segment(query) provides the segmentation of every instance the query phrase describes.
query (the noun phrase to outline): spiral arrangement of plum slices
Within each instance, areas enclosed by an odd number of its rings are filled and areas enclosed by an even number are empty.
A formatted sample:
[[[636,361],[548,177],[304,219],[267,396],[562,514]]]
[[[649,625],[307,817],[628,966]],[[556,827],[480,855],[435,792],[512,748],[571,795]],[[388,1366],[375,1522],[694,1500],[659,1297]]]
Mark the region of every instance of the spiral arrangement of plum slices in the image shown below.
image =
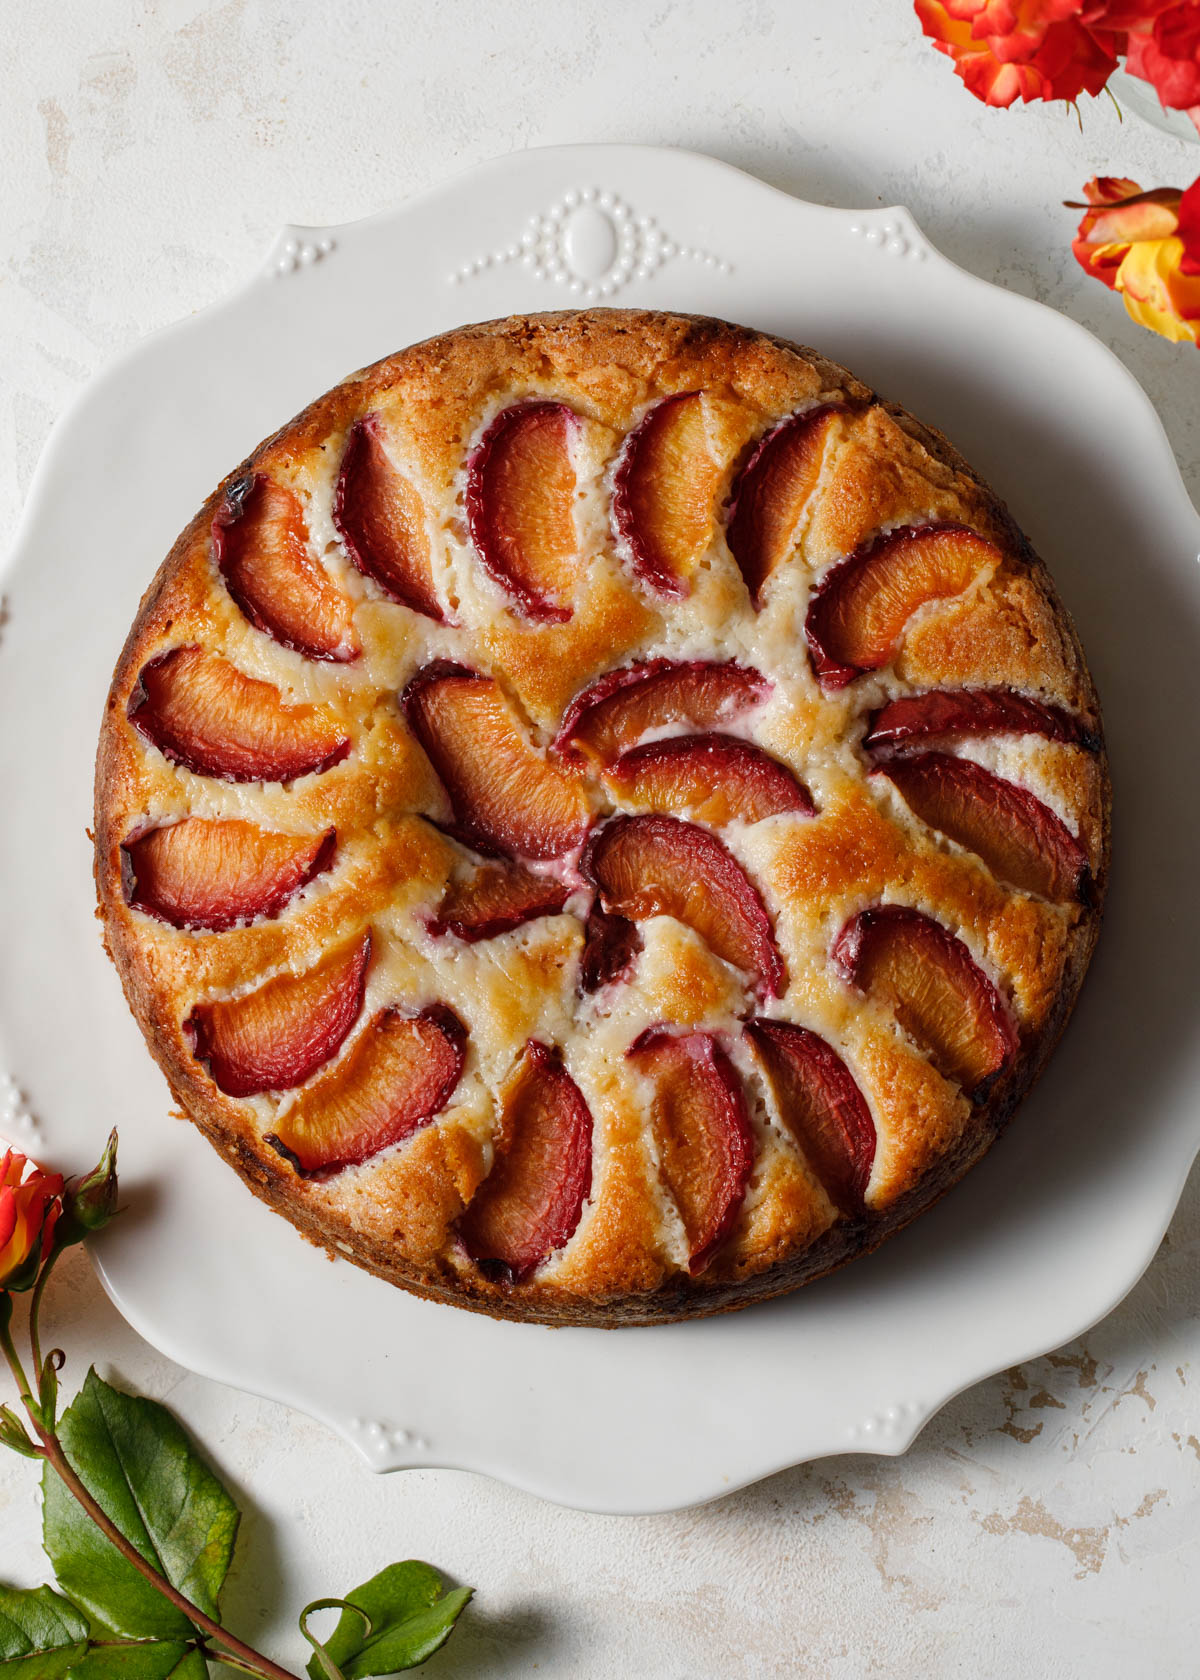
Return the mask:
[[[857,406],[842,397],[803,406],[741,443],[736,461],[715,458],[702,390],[653,400],[611,454],[596,491],[607,499],[608,563],[667,620],[711,553],[741,582],[741,614],[753,623],[786,570],[806,571],[803,635],[786,642],[788,670],[751,663],[715,638],[711,651],[636,649],[585,683],[550,730],[533,726],[497,660],[483,661],[436,556],[436,523],[390,451],[386,425],[368,410],[346,432],[328,503],[343,573],[325,563],[303,494],[269,470],[253,472],[226,493],[210,526],[214,581],[256,633],[306,661],[353,668],[363,653],[362,603],[438,630],[437,648],[387,701],[426,757],[445,800],[413,814],[436,826],[457,861],[437,900],[413,915],[412,937],[430,957],[518,935],[541,918],[570,918],[581,930],[568,982],[579,1032],[614,1013],[659,917],[681,925],[742,1002],[724,1028],[666,1019],[631,1027],[622,1054],[641,1081],[655,1190],[682,1233],[679,1268],[699,1277],[729,1239],[754,1171],[762,1117],[798,1153],[841,1219],[865,1218],[878,1138],[873,1090],[840,1045],[805,1019],[804,986],[793,988],[752,839],[814,822],[821,805],[801,758],[762,745],[758,726],[785,678],[841,712],[846,749],[883,821],[922,828],[943,851],[966,853],[1005,890],[1064,908],[1087,903],[1091,878],[1082,841],[1042,797],[986,762],[978,743],[1017,737],[1093,751],[1085,723],[1058,704],[1012,687],[880,688],[914,617],[979,586],[1006,559],[989,539],[962,524],[933,519],[880,529],[811,575],[798,547],[832,429],[854,424]],[[387,934],[375,928],[329,942],[319,961],[195,1000],[182,1027],[198,1068],[224,1098],[256,1103],[257,1133],[303,1181],[323,1181],[399,1148],[446,1111],[472,1062],[472,1033],[443,997],[396,995],[368,1008],[368,980]],[[880,893],[833,929],[818,960],[855,1009],[870,1004],[965,1098],[980,1103],[1016,1053],[1023,1024],[1010,987],[930,905]],[[525,393],[482,419],[463,456],[462,543],[503,612],[526,628],[569,624],[580,561],[576,521],[579,415],[562,400]],[[592,1111],[560,1042],[529,1038],[494,1089],[495,1131],[487,1169],[455,1226],[459,1262],[509,1286],[527,1280],[570,1243],[592,1191],[597,1140]],[[329,775],[357,752],[355,734],[327,705],[286,699],[274,684],[239,668],[228,646],[170,645],[143,664],[127,712],[144,750],[203,782],[292,785]],[[345,839],[334,822],[302,835],[265,826],[240,815],[186,815],[129,831],[122,845],[124,897],[133,910],[203,941],[289,914],[338,867]]]

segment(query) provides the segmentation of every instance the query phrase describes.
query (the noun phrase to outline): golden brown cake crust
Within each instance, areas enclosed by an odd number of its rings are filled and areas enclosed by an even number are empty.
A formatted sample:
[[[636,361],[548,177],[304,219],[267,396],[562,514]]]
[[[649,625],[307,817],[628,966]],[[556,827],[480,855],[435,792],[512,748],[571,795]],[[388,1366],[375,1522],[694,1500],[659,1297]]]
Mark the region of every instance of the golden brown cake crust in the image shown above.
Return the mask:
[[[943,438],[815,352],[718,320],[632,311],[592,310],[488,322],[438,336],[351,376],[257,448],[215,491],[179,538],[148,589],[115,669],[96,760],[95,870],[104,936],[133,1013],[180,1106],[253,1190],[313,1241],[416,1293],[495,1315],[564,1324],[658,1323],[730,1309],[789,1290],[872,1248],[935,1202],[988,1148],[1040,1072],[1067,1022],[1097,938],[1108,870],[1110,793],[1097,698],[1072,624],[1044,567],[1002,504]],[[580,1000],[584,901],[471,945],[429,931],[447,884],[480,862],[448,830],[458,815],[397,698],[429,661],[444,658],[494,677],[543,759],[572,699],[609,670],[656,658],[751,664],[774,684],[753,739],[812,792],[816,813],[734,825],[723,839],[763,896],[788,982],[769,1003],[692,928],[666,915],[641,923],[642,949],[628,980]],[[186,1025],[198,1007],[245,996],[275,976],[298,975],[370,932],[372,953],[362,1012],[330,1064],[335,1074],[381,1009],[448,1005],[467,1029],[466,1069],[448,1104],[403,1142],[339,1173],[304,1178],[268,1139],[303,1093],[222,1094]],[[998,878],[982,858],[919,819],[861,746],[869,716],[890,700],[935,689],[1009,689],[1074,716],[1084,732],[1076,742],[1013,734],[960,747],[986,770],[1028,788],[1076,837],[1091,870],[1087,901],[1053,902]],[[504,1087],[530,1040],[559,1046],[593,1117],[591,1185],[571,1236],[519,1282],[471,1262],[459,1224],[494,1164]],[[576,416],[574,550],[561,575],[569,618],[539,623],[478,563],[463,504],[466,461],[498,411],[529,399],[567,404]],[[956,933],[1016,1021],[1018,1044],[982,1098],[972,1101],[878,996],[859,994],[830,957],[835,935],[859,911],[883,904],[919,909]],[[216,655],[352,745],[340,762],[288,782],[234,783],[173,764],[130,721],[147,665],[174,649],[194,647]],[[744,1086],[753,1137],[753,1171],[721,1245],[695,1276],[648,1115],[651,1093],[627,1052],[640,1033],[664,1023],[722,1044]],[[269,917],[211,932],[172,926],[128,902],[130,841],[187,819],[251,824],[302,842],[336,831],[336,862]],[[968,528],[996,554],[970,586],[914,610],[887,661],[835,691],[820,688],[804,640],[814,587],[880,533],[933,524]],[[289,489],[303,508],[312,560],[351,606],[357,658],[312,659],[256,625],[232,596],[213,557],[213,518],[252,474]],[[613,471],[631,431],[656,402],[700,391],[711,480],[706,537],[687,564],[682,599],[646,586],[610,525]],[[868,1103],[877,1139],[864,1205],[844,1213],[766,1094],[741,1030],[755,1010],[807,1027],[837,1048]],[[332,517],[337,475],[357,422],[370,415],[420,506],[444,625],[393,601],[351,564]],[[789,551],[754,604],[726,539],[730,495],[757,442],[790,414],[835,407]],[[614,809],[608,785],[571,767],[595,822]]]

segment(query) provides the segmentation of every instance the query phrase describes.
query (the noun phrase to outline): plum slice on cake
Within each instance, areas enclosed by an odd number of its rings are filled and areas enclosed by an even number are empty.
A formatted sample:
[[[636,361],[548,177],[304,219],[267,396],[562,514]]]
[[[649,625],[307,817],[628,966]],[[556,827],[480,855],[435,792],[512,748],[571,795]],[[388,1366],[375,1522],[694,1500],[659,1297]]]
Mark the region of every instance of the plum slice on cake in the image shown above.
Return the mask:
[[[810,816],[816,811],[810,794],[791,769],[751,742],[717,733],[664,737],[630,749],[602,774],[604,785],[623,806],[683,814],[695,821],[719,828],[735,821],[753,823],[784,812]]]
[[[846,404],[818,404],[786,418],[761,438],[736,480],[728,517],[726,539],[756,609],[760,607],[767,582],[792,551],[803,513],[817,486],[826,444],[832,427],[846,410]]]
[[[744,1093],[732,1063],[711,1034],[700,1032],[680,1034],[654,1027],[641,1034],[628,1051],[628,1059],[653,1082],[652,1124],[660,1173],[678,1211],[688,1245],[687,1268],[693,1277],[704,1271],[729,1235],[741,1206],[753,1166],[754,1145]]]
[[[613,475],[612,516],[618,544],[635,576],[661,597],[678,598],[688,594],[688,575],[709,542],[713,526],[713,503],[722,468],[709,447],[703,392],[693,391],[671,396],[652,406],[627,437]]]
[[[665,815],[617,816],[595,830],[580,859],[581,874],[598,888],[604,910],[635,922],[659,915],[669,915],[695,929],[715,954],[748,975],[756,992],[781,996],[787,977],[770,918],[758,889],[722,842],[707,829]]]
[[[996,987],[972,957],[966,945],[937,920],[914,909],[892,903],[865,910],[852,917],[839,932],[831,951],[835,963],[855,990],[871,995],[892,1008],[899,1023],[926,1051],[936,1067],[978,1102],[1014,1055],[1019,1041],[1011,1012]]]
[[[536,874],[512,859],[481,862],[467,877],[450,881],[428,926],[435,936],[449,933],[471,944],[507,933],[533,919],[561,912],[570,896],[570,888],[555,877]]]
[[[572,615],[566,600],[578,567],[574,506],[576,482],[572,445],[580,423],[573,411],[562,402],[530,401],[503,408],[485,431],[469,461],[465,497],[470,536],[483,567],[525,617],[534,622],[565,623]]]
[[[833,1202],[845,1212],[861,1216],[876,1149],[876,1130],[866,1100],[842,1058],[820,1035],[796,1023],[759,1017],[747,1022],[746,1031],[783,1124],[792,1133]]]
[[[214,559],[233,599],[252,624],[283,646],[312,659],[347,663],[361,655],[361,644],[353,624],[353,604],[311,554],[304,510],[296,493],[259,472],[239,481],[227,492],[211,523]]]
[[[877,773],[887,777],[900,792],[909,808],[932,828],[979,855],[999,880],[1058,903],[1085,902],[1090,890],[1090,871],[1085,850],[1059,817],[1028,789],[997,775],[972,760],[938,751],[885,759]]]
[[[1098,748],[1098,738],[1081,720],[1064,709],[1002,687],[970,689],[937,689],[896,698],[871,714],[863,745],[868,751],[896,750],[944,736],[975,738],[1004,734],[1034,734],[1051,741],[1077,744],[1092,752]]]
[[[522,1282],[574,1233],[592,1186],[592,1117],[581,1091],[564,1067],[561,1050],[531,1039],[505,1093],[492,1170],[477,1191],[457,1226],[466,1252],[484,1272],[502,1282]]]
[[[589,817],[589,802],[579,777],[551,760],[532,743],[496,680],[451,662],[435,661],[416,674],[403,693],[402,705],[411,727],[445,788],[453,808],[457,833],[486,847],[532,859],[553,859],[570,851],[582,841]]]
[[[361,1013],[372,937],[368,934],[325,955],[315,966],[300,974],[279,974],[255,990],[230,999],[196,1004],[184,1026],[197,1060],[205,1064],[216,1086],[228,1096],[244,1097],[272,1090],[286,1090],[301,1085],[336,1054]]]
[[[439,623],[447,619],[435,587],[425,509],[417,490],[392,462],[386,450],[378,417],[370,414],[351,427],[334,494],[332,518],[352,562],[363,575],[373,580],[390,600]]]
[[[333,865],[337,834],[333,828],[309,836],[267,831],[245,820],[190,818],[137,831],[121,845],[122,887],[127,904],[177,928],[213,932],[276,916],[305,885]]]
[[[869,539],[847,558],[835,564],[820,580],[811,597],[805,626],[813,668],[823,690],[838,691],[861,674],[887,665],[912,614],[930,602],[959,595],[1001,562],[1002,556],[991,543],[963,525],[947,522],[901,527]]]
[[[611,671],[587,687],[569,705],[555,739],[555,750],[566,758],[609,764],[638,742],[648,731],[678,724],[694,731],[708,731],[764,704],[773,686],[758,671],[731,661],[672,661],[661,657]]]
[[[347,1053],[279,1115],[265,1141],[291,1162],[302,1176],[325,1177],[345,1167],[361,1164],[391,1146],[402,1142],[444,1110],[459,1083],[465,1059],[467,1029],[450,1009],[439,1003],[411,1016],[392,1005],[378,1012],[355,1039]]]
[[[635,959],[643,948],[643,942],[635,922],[623,915],[610,912],[594,904],[587,917],[580,969],[580,990],[583,995],[593,993],[612,983],[629,978]]]
[[[349,755],[351,739],[328,712],[313,704],[287,705],[275,685],[246,675],[228,661],[194,646],[178,647],[152,658],[141,670],[127,712],[137,731],[170,761],[199,775],[235,782],[289,782],[330,769]]]

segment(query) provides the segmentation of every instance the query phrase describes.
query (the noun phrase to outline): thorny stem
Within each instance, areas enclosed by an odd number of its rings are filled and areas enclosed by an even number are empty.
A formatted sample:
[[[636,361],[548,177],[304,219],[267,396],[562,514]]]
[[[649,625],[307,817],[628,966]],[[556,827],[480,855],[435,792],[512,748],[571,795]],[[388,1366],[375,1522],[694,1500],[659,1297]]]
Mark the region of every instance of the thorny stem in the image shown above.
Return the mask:
[[[10,1325],[5,1324],[0,1331],[0,1346],[18,1387],[20,1397],[27,1410],[33,1403],[33,1398],[26,1375],[12,1338]]]
[[[258,1667],[251,1667],[241,1661],[226,1650],[213,1651],[206,1648],[204,1654],[213,1660],[241,1673],[261,1678],[262,1670]]]
[[[30,1344],[35,1374],[40,1382],[43,1364],[40,1345],[39,1312],[45,1286],[62,1250],[56,1249],[40,1270],[30,1299],[29,1318],[29,1330]]]
[[[162,1575],[150,1565],[120,1531],[93,1497],[71,1466],[56,1436],[42,1427],[32,1406],[27,1386],[23,1386],[22,1398],[41,1443],[42,1455],[90,1518],[129,1563],[189,1620],[202,1630],[222,1650],[213,1653],[217,1660],[225,1661],[225,1652],[230,1653],[231,1665],[263,1680],[299,1680],[293,1672],[283,1668],[232,1635],[185,1597]],[[16,1375],[24,1376],[6,1330],[3,1335],[5,1353]]]

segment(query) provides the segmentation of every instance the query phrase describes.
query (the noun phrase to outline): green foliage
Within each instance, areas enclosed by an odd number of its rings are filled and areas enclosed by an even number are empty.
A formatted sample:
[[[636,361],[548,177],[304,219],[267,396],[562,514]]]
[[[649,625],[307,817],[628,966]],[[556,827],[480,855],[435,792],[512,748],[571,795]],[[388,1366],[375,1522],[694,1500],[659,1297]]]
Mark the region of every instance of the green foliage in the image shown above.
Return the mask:
[[[115,1638],[107,1628],[91,1628],[76,1606],[47,1586],[27,1591],[0,1586],[0,1680],[205,1680],[208,1672],[204,1657],[193,1644],[152,1640],[134,1641]]]
[[[193,1646],[181,1643],[150,1640],[92,1644],[85,1658],[70,1668],[66,1680],[207,1680],[208,1670],[204,1656]]]
[[[59,1425],[59,1437],[70,1464],[107,1516],[147,1562],[205,1614],[219,1621],[218,1597],[231,1561],[239,1518],[237,1507],[218,1479],[196,1453],[184,1431],[166,1409],[152,1401],[123,1394],[102,1381],[93,1369]],[[186,1639],[195,1631],[187,1618],[121,1556],[47,1464],[43,1472],[44,1545],[61,1586],[79,1605],[119,1633],[133,1638]]]
[[[20,1590],[0,1586],[0,1680],[59,1680],[86,1651],[88,1625],[74,1605],[46,1586],[31,1590]]]
[[[317,1649],[308,1665],[309,1680],[326,1680],[330,1670],[320,1662],[323,1652],[347,1680],[366,1680],[370,1677],[389,1675],[422,1663],[444,1644],[471,1595],[471,1589],[459,1588],[442,1595],[443,1580],[431,1566],[413,1559],[389,1566],[340,1601],[319,1601],[302,1612],[301,1626],[313,1609],[341,1601],[346,1606],[330,1638],[322,1646],[306,1633]]]
[[[219,1660],[219,1649],[117,1550],[47,1462],[43,1472],[44,1544],[66,1598],[45,1587],[31,1594],[0,1588],[0,1680],[205,1680],[208,1657]],[[162,1405],[114,1390],[92,1370],[58,1426],[58,1438],[71,1467],[102,1510],[143,1559],[197,1609],[219,1622],[219,1597],[232,1557],[240,1513],[229,1494],[195,1451],[183,1429]],[[314,1649],[307,1670],[310,1680],[368,1680],[418,1666],[444,1644],[472,1593],[465,1587],[444,1592],[441,1576],[426,1563],[410,1560],[390,1565],[343,1599],[318,1600],[301,1614],[300,1627]],[[325,1607],[342,1611],[329,1641],[322,1642],[307,1630],[308,1616]]]
[[[0,1405],[0,1445],[6,1446],[27,1457],[36,1458],[40,1456],[39,1450],[28,1434],[21,1421],[9,1406]]]
[[[59,1349],[40,1357],[36,1322],[49,1269],[62,1248],[101,1228],[117,1212],[116,1131],[95,1170],[74,1189],[65,1188],[52,1253],[33,1252],[29,1273],[0,1287],[0,1353],[17,1384],[33,1433],[9,1406],[0,1404],[0,1446],[43,1461],[43,1542],[62,1593],[47,1586],[26,1590],[0,1586],[0,1680],[207,1680],[210,1661],[271,1680],[287,1672],[237,1640],[227,1654],[221,1645],[219,1598],[231,1563],[240,1519],[233,1499],[164,1406],[114,1389],[90,1369],[81,1391],[57,1422]],[[300,1628],[315,1652],[306,1671],[313,1680],[370,1680],[421,1664],[447,1640],[472,1590],[443,1591],[442,1579],[429,1565],[411,1560],[384,1569],[345,1599],[319,1599],[300,1615]],[[37,1279],[30,1317],[31,1379],[27,1379],[11,1335],[13,1288],[27,1289]],[[308,1632],[308,1616],[325,1607],[342,1610],[328,1643]],[[142,1561],[139,1569],[110,1537],[114,1532]]]

